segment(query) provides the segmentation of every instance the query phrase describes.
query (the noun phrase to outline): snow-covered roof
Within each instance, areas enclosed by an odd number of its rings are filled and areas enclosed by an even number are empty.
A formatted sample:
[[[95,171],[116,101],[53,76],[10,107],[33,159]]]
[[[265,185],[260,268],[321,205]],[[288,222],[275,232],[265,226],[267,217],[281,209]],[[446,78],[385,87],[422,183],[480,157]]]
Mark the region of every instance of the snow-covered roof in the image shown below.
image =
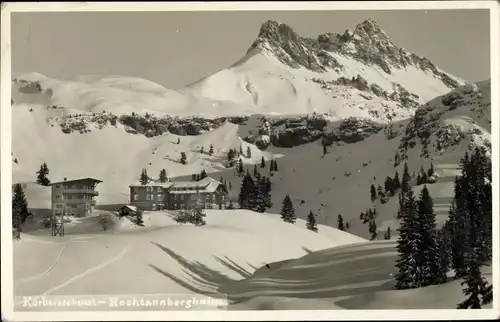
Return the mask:
[[[159,187],[168,188],[170,187],[175,183],[171,182],[150,182],[146,184],[136,183],[129,186],[132,187],[149,187],[147,186],[154,187]]]
[[[135,212],[139,211],[138,210],[136,206],[130,205],[122,205],[124,206],[120,207],[120,209],[123,208],[127,208],[132,211]]]
[[[130,185],[130,187],[146,187],[150,186],[153,187],[172,188],[170,187],[187,189],[188,190],[174,191],[176,190],[170,192],[173,193],[179,194],[186,193],[190,193],[191,189],[194,194],[198,190],[201,192],[215,192],[217,188],[221,184],[221,182],[210,177],[207,177],[199,181],[190,181],[168,182],[163,183],[161,182],[151,182],[145,185],[139,184],[141,183]]]
[[[199,188],[205,187],[209,185],[210,183],[215,182],[218,184],[222,183],[210,177],[205,177],[205,178],[199,181],[191,181],[175,182],[174,185],[177,188],[192,188],[194,189],[198,187]]]

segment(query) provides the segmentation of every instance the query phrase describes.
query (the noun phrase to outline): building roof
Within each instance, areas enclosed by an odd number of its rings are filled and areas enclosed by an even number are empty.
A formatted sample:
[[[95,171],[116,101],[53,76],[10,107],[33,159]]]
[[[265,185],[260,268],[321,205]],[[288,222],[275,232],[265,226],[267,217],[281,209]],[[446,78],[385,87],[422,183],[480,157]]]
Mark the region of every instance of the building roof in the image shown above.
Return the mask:
[[[147,186],[154,187],[159,187],[168,188],[170,187],[175,183],[171,182],[150,182],[144,185],[140,183],[133,184],[128,187],[149,187]]]
[[[89,181],[95,183],[99,183],[103,182],[103,181],[93,178],[87,177],[89,178],[84,178],[68,180],[64,180],[56,182],[53,182],[49,184],[49,186],[57,184],[65,183],[69,183],[80,182]]]
[[[138,210],[136,206],[130,205],[124,205],[118,209],[127,208],[130,210],[134,212],[137,212]]]
[[[151,182],[145,185],[139,184],[134,184],[129,187],[147,187],[147,186],[168,188],[172,187],[177,188],[185,188],[193,191],[194,193],[198,189],[204,192],[214,192],[221,183],[221,182],[210,177],[207,177],[199,181],[188,181],[168,182],[164,183],[158,182]],[[189,193],[185,190],[177,192],[173,191],[170,193]]]

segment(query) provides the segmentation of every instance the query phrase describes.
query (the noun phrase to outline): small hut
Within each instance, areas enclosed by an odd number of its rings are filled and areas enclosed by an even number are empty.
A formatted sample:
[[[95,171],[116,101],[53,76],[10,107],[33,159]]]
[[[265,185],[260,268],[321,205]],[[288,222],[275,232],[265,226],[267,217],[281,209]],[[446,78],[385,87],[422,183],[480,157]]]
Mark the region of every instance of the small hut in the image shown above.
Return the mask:
[[[117,212],[119,217],[128,216],[137,216],[140,214],[140,210],[135,206],[131,205],[124,205],[118,209]]]

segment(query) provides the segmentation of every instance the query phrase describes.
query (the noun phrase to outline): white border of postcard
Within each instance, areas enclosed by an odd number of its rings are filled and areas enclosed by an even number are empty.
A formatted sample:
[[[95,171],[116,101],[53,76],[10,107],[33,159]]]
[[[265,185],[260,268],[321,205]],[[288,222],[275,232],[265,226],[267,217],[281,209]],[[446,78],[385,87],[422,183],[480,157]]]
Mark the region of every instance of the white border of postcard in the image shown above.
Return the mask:
[[[341,10],[418,10],[453,9],[490,9],[491,82],[492,122],[493,201],[493,271],[498,272],[499,248],[499,175],[498,171],[499,149],[498,129],[499,115],[499,36],[499,2],[493,1],[404,1],[384,2],[380,1],[366,2],[351,1],[337,2],[332,1],[322,2],[305,1],[301,2],[184,2],[159,3],[135,2],[121,3],[117,2],[101,3],[84,2],[72,3],[5,3],[1,3],[1,108],[1,202],[2,252],[1,270],[2,318],[8,321],[62,321],[66,320],[79,321],[97,320],[101,321],[116,320],[240,320],[370,320],[419,320],[488,319],[499,318],[499,277],[497,273],[493,274],[494,299],[492,309],[470,310],[339,310],[229,311],[181,312],[177,311],[161,312],[133,311],[111,312],[107,311],[93,312],[13,312],[13,280],[11,222],[11,185],[12,181],[11,148],[11,115],[10,106],[11,81],[10,14],[14,12],[71,11],[239,11],[247,10],[258,11]]]

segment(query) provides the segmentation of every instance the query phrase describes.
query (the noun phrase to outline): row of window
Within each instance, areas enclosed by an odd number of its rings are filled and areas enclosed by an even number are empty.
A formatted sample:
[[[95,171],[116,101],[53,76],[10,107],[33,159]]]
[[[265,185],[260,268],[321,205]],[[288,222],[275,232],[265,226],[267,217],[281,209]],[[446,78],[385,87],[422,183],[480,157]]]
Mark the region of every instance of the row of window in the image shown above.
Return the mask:
[[[75,185],[67,185],[57,184],[56,186],[55,184],[55,189],[62,189],[60,188],[68,189],[72,189],[87,190],[91,190],[95,189],[91,186]]]
[[[162,194],[157,194],[156,199],[155,199],[153,194],[146,194],[146,199],[147,201],[151,201],[155,200],[162,201],[164,200],[164,195]],[[211,200],[214,201],[216,200],[216,196],[212,194],[207,194],[206,196],[206,200],[209,201]],[[133,198],[134,202],[139,200],[139,194],[134,194]],[[182,195],[179,195],[179,200],[181,201],[185,200],[185,195],[180,194]],[[196,200],[197,195],[193,194],[192,194],[190,199],[192,200]],[[173,195],[173,200],[177,202],[177,195]],[[223,194],[221,197],[223,202],[225,197]]]
[[[62,199],[67,200],[73,199],[74,200],[93,200],[93,197],[91,196],[85,195],[81,196],[73,195],[66,195],[68,194],[63,195],[57,194],[56,196],[55,194],[55,199],[60,200]]]
[[[146,191],[149,192],[154,192],[154,191],[158,192],[162,192],[164,188],[164,187],[159,186],[153,187],[155,186],[146,186]],[[171,189],[174,191],[189,191],[194,190],[196,189],[191,187],[183,188],[179,188],[175,187]],[[139,190],[143,187],[135,187],[135,192],[138,193],[141,191]],[[199,187],[200,190],[204,189],[202,188],[204,187]]]

